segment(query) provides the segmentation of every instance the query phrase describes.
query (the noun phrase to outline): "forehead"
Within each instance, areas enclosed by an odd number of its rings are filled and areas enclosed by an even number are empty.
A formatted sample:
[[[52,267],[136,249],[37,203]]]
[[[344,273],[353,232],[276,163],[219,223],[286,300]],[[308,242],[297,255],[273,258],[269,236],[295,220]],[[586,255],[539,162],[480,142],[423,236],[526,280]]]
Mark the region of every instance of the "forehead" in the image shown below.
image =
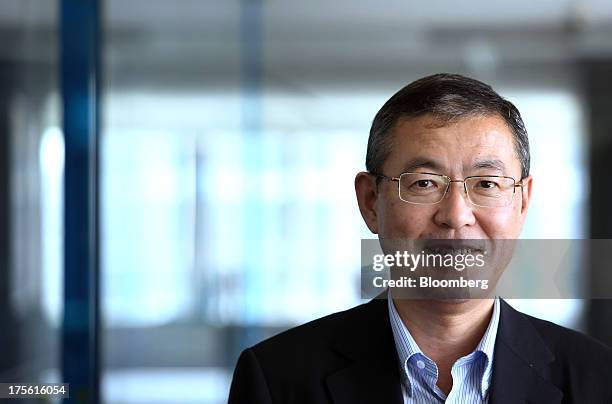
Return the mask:
[[[467,117],[446,123],[442,122],[431,115],[426,115],[421,117],[400,119],[392,129],[391,140],[391,152],[388,159],[389,164],[395,169],[405,170],[406,164],[412,161],[420,161],[422,165],[430,160],[435,169],[473,171],[479,167],[487,167],[483,162],[498,162],[499,171],[503,171],[505,175],[515,175],[520,173],[520,165],[515,149],[512,131],[502,118],[495,115]]]

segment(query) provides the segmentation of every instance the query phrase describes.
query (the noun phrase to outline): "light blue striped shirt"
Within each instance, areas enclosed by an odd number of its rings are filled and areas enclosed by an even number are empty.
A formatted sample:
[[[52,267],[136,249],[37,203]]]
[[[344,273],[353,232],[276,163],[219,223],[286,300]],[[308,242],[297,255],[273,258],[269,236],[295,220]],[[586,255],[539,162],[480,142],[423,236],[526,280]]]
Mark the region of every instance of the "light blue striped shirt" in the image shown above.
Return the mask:
[[[436,385],[438,377],[438,370],[436,364],[422,352],[408,330],[403,323],[392,300],[389,296],[388,306],[391,325],[399,360],[403,398],[405,404],[420,403],[487,403],[492,373],[492,363],[500,313],[498,297],[495,299],[492,318],[483,337],[473,352],[468,355],[458,359],[453,365],[451,371],[453,382],[452,388],[448,396]]]

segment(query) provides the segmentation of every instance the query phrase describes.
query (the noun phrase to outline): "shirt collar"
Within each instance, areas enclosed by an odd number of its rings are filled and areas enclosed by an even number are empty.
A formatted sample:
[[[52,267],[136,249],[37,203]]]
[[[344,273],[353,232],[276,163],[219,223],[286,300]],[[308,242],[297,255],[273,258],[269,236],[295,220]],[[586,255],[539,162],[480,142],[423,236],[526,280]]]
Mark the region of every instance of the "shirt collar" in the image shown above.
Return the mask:
[[[411,396],[411,387],[406,370],[407,362],[410,358],[416,354],[424,355],[423,353],[403,323],[396,309],[392,299],[388,292],[388,308],[390,321],[400,365],[400,371],[404,380],[408,381],[407,385],[408,393]],[[492,372],[492,365],[495,345],[500,315],[499,298],[495,297],[492,316],[488,326],[482,338],[473,352],[483,352],[486,364],[481,381],[481,391],[482,397],[485,397],[490,385]]]

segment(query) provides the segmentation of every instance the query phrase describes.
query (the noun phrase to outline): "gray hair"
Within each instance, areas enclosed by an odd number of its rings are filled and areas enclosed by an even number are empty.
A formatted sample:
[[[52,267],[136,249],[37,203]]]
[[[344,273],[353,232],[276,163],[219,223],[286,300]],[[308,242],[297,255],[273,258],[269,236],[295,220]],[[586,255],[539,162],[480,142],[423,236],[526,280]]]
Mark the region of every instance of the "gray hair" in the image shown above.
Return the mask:
[[[366,158],[366,169],[372,173],[381,174],[382,167],[391,152],[390,136],[391,130],[400,118],[406,118],[423,116],[429,114],[433,115],[439,122],[443,126],[463,117],[496,115],[503,118],[513,133],[515,150],[521,166],[521,178],[528,177],[530,170],[530,157],[528,136],[524,123],[518,110],[511,102],[505,99],[493,90],[491,86],[477,80],[460,75],[443,73],[427,76],[409,84],[400,90],[387,101],[378,112],[373,120],[369,136]]]

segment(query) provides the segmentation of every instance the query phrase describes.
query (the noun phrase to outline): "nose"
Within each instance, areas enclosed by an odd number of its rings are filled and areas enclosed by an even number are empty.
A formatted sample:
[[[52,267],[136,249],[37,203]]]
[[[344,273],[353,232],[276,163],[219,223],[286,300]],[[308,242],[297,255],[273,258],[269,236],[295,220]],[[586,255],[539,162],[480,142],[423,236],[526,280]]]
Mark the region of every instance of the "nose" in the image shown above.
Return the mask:
[[[473,211],[473,206],[469,201],[465,192],[464,182],[451,182],[448,190],[443,200],[438,203],[438,209],[434,217],[434,220],[438,226],[453,229],[459,229],[464,226],[474,225],[476,220]]]

